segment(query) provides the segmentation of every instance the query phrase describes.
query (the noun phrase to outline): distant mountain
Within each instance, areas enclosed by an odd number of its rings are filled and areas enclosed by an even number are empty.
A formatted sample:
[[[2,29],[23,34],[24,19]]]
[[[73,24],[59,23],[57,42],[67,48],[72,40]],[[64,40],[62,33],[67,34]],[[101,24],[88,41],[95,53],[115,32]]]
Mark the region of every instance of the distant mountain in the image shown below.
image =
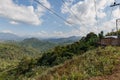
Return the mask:
[[[33,39],[33,38],[29,38],[27,36],[26,37],[20,37],[20,36],[11,33],[0,33],[0,41],[22,41],[23,39],[24,41],[28,41],[28,40],[31,41],[32,40],[33,41],[34,40],[34,41],[37,41],[37,42],[41,40],[43,44],[43,42],[50,42],[50,43],[60,43],[61,44],[61,43],[65,43],[65,44],[72,43],[77,41],[81,39],[81,37],[78,37],[78,36],[71,36],[71,37],[67,37],[67,38],[48,38],[48,39],[44,39],[42,38],[42,39],[41,38],[38,38],[38,39],[37,38],[36,39]],[[25,40],[24,39],[25,39]],[[37,40],[36,39],[37,39]]]
[[[56,46],[58,46],[54,43],[46,41],[42,41],[36,38],[27,38],[25,39],[21,42],[20,43],[21,46],[27,47],[31,47],[36,49],[42,52],[46,51],[55,47]]]
[[[21,40],[24,39],[14,34],[10,33],[0,33],[0,40],[2,41],[15,40]]]
[[[62,44],[60,43],[65,44],[67,44],[75,42],[80,40],[82,38],[79,36],[70,36],[72,37],[64,38],[52,38],[44,40],[47,41],[54,43],[57,43]]]
[[[36,49],[40,51],[40,52],[44,52],[54,48],[55,47],[59,45],[63,45],[70,44],[74,42],[79,41],[81,37],[71,36],[73,37],[63,38],[57,38],[45,39],[31,38],[27,38],[20,42],[20,45],[26,47],[31,47]]]

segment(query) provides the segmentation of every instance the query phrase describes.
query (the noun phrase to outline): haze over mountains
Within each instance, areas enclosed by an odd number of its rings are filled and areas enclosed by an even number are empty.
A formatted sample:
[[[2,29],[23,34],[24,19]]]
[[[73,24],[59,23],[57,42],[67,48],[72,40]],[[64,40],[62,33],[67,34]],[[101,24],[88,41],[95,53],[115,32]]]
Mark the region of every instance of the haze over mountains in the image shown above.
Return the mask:
[[[0,33],[0,40],[4,41],[11,40],[22,40],[22,37],[20,37],[14,34],[10,33]]]
[[[15,34],[9,33],[2,33],[1,31],[0,36],[0,40],[3,41],[13,40],[16,41],[21,41],[25,39],[34,38],[36,38],[43,41],[47,41],[55,43],[61,43],[68,42],[72,43],[70,42],[75,42],[79,40],[80,40],[81,37],[77,36],[72,36],[64,38],[48,38],[34,37],[35,36],[31,37],[26,36],[22,37]]]

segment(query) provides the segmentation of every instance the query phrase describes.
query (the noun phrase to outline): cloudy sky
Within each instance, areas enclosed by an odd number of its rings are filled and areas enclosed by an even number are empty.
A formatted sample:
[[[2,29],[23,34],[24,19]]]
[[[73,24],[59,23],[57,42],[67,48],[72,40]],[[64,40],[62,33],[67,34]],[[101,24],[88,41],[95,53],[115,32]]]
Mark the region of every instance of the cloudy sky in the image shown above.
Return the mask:
[[[120,18],[120,14],[119,5],[118,7],[110,8],[110,5],[113,4],[114,0],[96,0],[96,2],[93,0],[50,0],[37,0],[49,9],[53,10],[54,11],[60,16],[66,20],[66,21],[63,20],[56,16],[52,13],[38,4],[33,0],[0,0],[0,32],[17,34],[17,35],[21,36],[25,36],[44,37],[59,37],[78,36],[83,36],[90,32],[92,32],[99,33],[100,31],[109,32],[113,30],[114,29],[115,31],[115,20],[118,18]],[[117,3],[120,3],[120,0],[117,0]],[[93,3],[96,3],[96,7],[95,9],[95,4]]]

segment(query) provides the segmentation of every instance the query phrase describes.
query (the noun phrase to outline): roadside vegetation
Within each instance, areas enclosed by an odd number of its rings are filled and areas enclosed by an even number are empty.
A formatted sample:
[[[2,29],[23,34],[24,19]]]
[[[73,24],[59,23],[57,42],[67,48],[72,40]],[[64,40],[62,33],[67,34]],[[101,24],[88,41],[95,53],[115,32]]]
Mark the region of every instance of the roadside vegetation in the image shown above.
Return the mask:
[[[111,47],[113,46],[105,47],[100,47],[97,43],[98,41],[104,37],[102,32],[98,35],[96,35],[96,34],[92,32],[83,37],[79,41],[72,44],[62,46],[58,46],[51,50],[44,53],[39,53],[39,49],[38,52],[36,49],[32,48],[22,47],[16,44],[0,44],[0,55],[1,65],[0,70],[1,68],[0,75],[0,80],[34,80],[32,79],[41,80],[79,80],[88,79],[94,76],[101,76],[109,74],[112,74],[113,70],[114,70],[116,65],[119,63],[120,51],[120,47]]]

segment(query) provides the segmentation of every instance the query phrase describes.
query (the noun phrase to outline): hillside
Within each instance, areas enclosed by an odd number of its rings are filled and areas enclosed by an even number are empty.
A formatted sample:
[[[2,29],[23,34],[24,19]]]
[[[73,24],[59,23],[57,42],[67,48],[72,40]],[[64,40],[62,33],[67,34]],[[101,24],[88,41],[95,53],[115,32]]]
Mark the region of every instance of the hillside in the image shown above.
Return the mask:
[[[38,63],[37,64],[39,63],[35,61],[37,60],[33,60],[31,61],[33,62],[28,62],[32,60],[29,59],[27,59],[27,64],[25,59],[19,64],[18,68],[14,69],[12,69],[8,72],[3,74],[2,75],[5,75],[1,77],[1,75],[0,75],[0,79],[4,79],[15,80],[13,79],[17,78],[17,80],[30,80],[28,79],[34,80],[32,79],[39,80],[111,80],[111,79],[115,80],[119,80],[119,76],[120,70],[119,72],[120,55],[120,47],[113,47],[109,46],[104,48],[100,47],[96,49],[92,50],[90,50],[81,55],[77,56],[74,56],[72,59],[68,60],[67,60],[63,63],[56,66],[51,67],[45,66],[39,66],[34,64]],[[20,72],[18,72],[16,74],[16,70]],[[29,67],[27,67],[28,65],[29,63]],[[33,65],[35,66],[32,66]],[[30,69],[31,68],[33,69]]]
[[[100,48],[93,50],[87,52],[80,56],[77,56],[75,57],[71,60],[66,61],[65,63],[58,66],[54,67],[41,75],[41,76],[36,79],[39,80],[80,80],[92,78],[90,80],[102,80],[105,78],[99,79],[99,78],[97,79],[93,78],[90,77],[97,76],[103,76],[112,74],[115,69],[115,66],[119,64],[120,62],[120,47],[107,47],[105,48]],[[116,80],[118,80],[117,77]]]
[[[37,56],[38,55],[39,55],[41,54],[37,51],[31,48],[29,48],[21,47],[16,44],[4,43],[0,43],[0,63],[1,61],[0,66],[0,71],[5,69],[8,68],[12,67],[17,65],[20,60],[25,57],[33,57],[33,58]]]
[[[36,38],[27,38],[20,42],[20,45],[26,47],[31,47],[40,51],[41,52],[45,52],[54,48],[55,48],[55,47],[60,45],[61,46],[69,44],[71,44],[80,40],[80,37],[72,36],[73,37],[63,38],[58,38],[44,39],[43,40]]]
[[[44,52],[54,48],[54,47],[58,45],[55,44],[47,41],[42,41],[36,38],[29,38],[25,39],[21,42],[20,43],[21,46],[27,47],[31,47],[41,52]]]
[[[72,37],[62,38],[55,38],[45,39],[45,41],[48,41],[53,43],[62,44],[70,44],[78,41],[82,38],[81,37],[75,36],[70,36]]]
[[[0,58],[5,59],[11,59],[9,60],[16,59],[21,59],[23,57],[28,55],[31,56],[38,54],[39,52],[32,48],[26,48],[28,47],[24,48],[26,47],[22,47],[16,44],[4,43],[0,43]]]
[[[9,70],[10,71],[6,71],[0,75],[3,75],[1,76],[0,77],[2,79],[9,79],[13,80],[17,78],[21,80],[21,79],[25,80],[23,79],[27,80],[29,78],[33,78],[38,75],[40,75],[50,68],[54,67],[54,66],[62,64],[66,61],[72,59],[74,56],[83,55],[86,51],[94,49],[97,47],[96,42],[98,38],[98,36],[97,35],[93,33],[89,33],[86,37],[83,38],[79,41],[72,44],[71,44],[64,46],[59,46],[55,47],[55,49],[53,51],[44,53],[43,52],[42,56],[36,59],[32,58],[31,59],[29,58],[25,58],[19,62],[17,66],[15,66],[17,67]]]
[[[113,74],[116,69],[116,66],[118,66],[120,62],[120,47],[110,47],[112,46],[104,47],[100,47],[100,46],[96,44],[99,39],[99,36],[91,32],[91,33],[88,34],[79,41],[72,44],[67,45],[63,46],[58,46],[54,48],[54,50],[44,53],[42,53],[42,55],[37,57],[37,58],[30,57],[26,57],[20,60],[14,68],[14,66],[8,67],[4,70],[0,72],[0,79],[3,80],[16,80],[14,79],[21,80],[61,80],[78,80],[93,79],[97,77],[98,76],[105,76]]]

